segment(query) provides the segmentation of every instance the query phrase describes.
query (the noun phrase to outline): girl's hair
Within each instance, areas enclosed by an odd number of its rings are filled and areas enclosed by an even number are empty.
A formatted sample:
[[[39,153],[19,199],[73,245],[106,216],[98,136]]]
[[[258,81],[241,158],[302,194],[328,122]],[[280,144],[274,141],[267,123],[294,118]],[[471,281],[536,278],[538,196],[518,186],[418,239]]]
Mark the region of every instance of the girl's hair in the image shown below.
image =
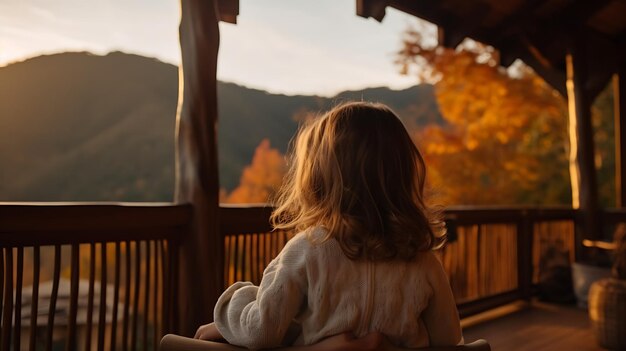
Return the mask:
[[[320,117],[311,121],[301,128],[291,146],[289,167],[284,184],[278,192],[276,208],[271,218],[275,229],[289,229],[304,230],[318,225],[326,228],[326,235],[320,241],[336,238],[345,254],[352,259],[364,258],[372,260],[383,260],[396,258],[409,260],[415,257],[419,251],[425,251],[442,246],[445,234],[445,228],[439,215],[427,207],[424,200],[424,185],[426,173],[424,160],[399,118],[384,104],[360,102],[352,102],[339,105]]]

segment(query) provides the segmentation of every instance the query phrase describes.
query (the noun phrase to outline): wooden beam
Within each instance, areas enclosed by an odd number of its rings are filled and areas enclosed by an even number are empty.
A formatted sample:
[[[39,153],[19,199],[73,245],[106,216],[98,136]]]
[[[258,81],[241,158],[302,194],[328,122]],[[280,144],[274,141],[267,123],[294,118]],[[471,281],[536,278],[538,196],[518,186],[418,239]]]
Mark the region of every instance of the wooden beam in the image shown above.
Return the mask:
[[[224,236],[228,235],[250,233],[264,233],[271,232],[273,228],[270,223],[270,216],[274,208],[264,204],[249,204],[247,205],[233,205],[229,206],[225,205],[220,208],[220,213],[221,231]]]
[[[423,19],[432,23],[438,26],[438,38],[439,44],[450,48],[454,48],[460,44],[466,37],[472,37],[490,11],[490,6],[482,3],[476,3],[465,16],[461,17],[439,5],[438,1],[415,1],[387,0],[386,4],[396,9]]]
[[[100,238],[96,239],[91,238],[94,233],[80,239],[76,233],[132,231],[147,231],[152,230],[156,227],[164,228],[185,227],[191,222],[191,207],[186,205],[175,205],[168,203],[159,204],[155,203],[48,203],[0,202],[0,242],[6,239],[6,236],[19,236],[21,232],[49,233],[73,232],[76,242],[94,242],[107,239]]]
[[[626,65],[622,64],[618,71],[613,78],[614,105],[615,137],[615,167],[616,203],[616,207],[621,208],[626,206],[626,119]]]
[[[569,52],[566,58],[567,80],[567,91],[569,118],[569,128],[570,150],[569,161],[572,192],[572,207],[581,210],[582,217],[581,226],[577,229],[576,248],[578,259],[582,253],[582,239],[588,239],[593,240],[601,237],[602,229],[599,219],[598,194],[594,156],[593,128],[591,121],[591,101],[584,88],[587,77],[587,68],[584,38],[579,37],[572,41]]]
[[[521,292],[524,299],[530,301],[532,296],[533,274],[533,252],[534,230],[534,223],[530,217],[527,215],[517,223],[517,256],[518,290]]]
[[[382,21],[386,14],[386,9],[387,3],[383,0],[356,0],[356,9],[357,15],[366,18],[373,18],[379,22]]]
[[[515,35],[528,38],[532,38],[535,45],[546,59],[550,60],[554,66],[562,64],[564,68],[563,53],[567,51],[567,45],[574,32],[577,35],[594,36],[594,40],[587,43],[597,43],[606,46],[612,47],[614,45],[609,38],[587,26],[585,22],[608,4],[612,0],[599,0],[597,1],[573,1],[562,9],[545,19],[539,19],[535,17],[525,22],[523,26],[519,28],[512,28],[508,30],[504,30],[503,33],[509,33],[499,37],[499,42],[510,40],[510,31],[513,30]]]
[[[626,31],[623,31],[616,36],[615,42],[616,46],[618,49],[618,54],[619,62],[623,64],[626,60]]]
[[[591,100],[591,101],[595,101],[596,97],[610,84],[615,70],[612,65],[607,64],[605,65],[601,64],[604,62],[597,62],[589,67],[589,78],[587,83],[585,87]]]
[[[537,49],[533,50],[530,42],[526,40],[523,43],[520,39],[515,39],[500,49],[500,54],[501,64],[508,67],[517,58],[521,59],[524,63],[531,67],[541,77],[564,97],[567,97],[566,84],[566,77],[565,73],[552,65],[552,62],[542,57]]]
[[[239,0],[217,0],[218,7],[219,11],[219,20],[230,23],[235,24],[237,23],[237,17],[239,14]]]
[[[606,88],[615,72],[619,69],[620,63],[620,57],[623,57],[621,51],[624,51],[619,45],[616,38],[611,38],[599,33],[593,31],[587,30],[585,34],[587,44],[588,71],[589,69],[588,78],[585,88],[589,93],[590,98],[593,100]]]
[[[564,9],[559,12],[559,17],[554,21],[550,21],[554,23],[559,22],[572,24],[570,25],[584,26],[587,21],[613,0],[600,0],[588,1],[582,0],[584,1],[573,1]]]
[[[548,20],[538,20],[533,13],[545,2],[538,0],[531,0],[526,2],[517,10],[507,17],[495,28],[477,33],[477,39],[494,46],[501,51],[501,61],[504,66],[510,65],[516,58],[520,58],[521,51],[515,49],[511,43],[516,43],[518,39],[533,42],[529,47],[534,50],[533,56],[545,61],[550,62],[550,66],[564,71],[564,53],[567,49],[566,45],[574,28],[583,28],[586,21],[606,5],[609,0],[589,1],[576,1],[572,2]],[[593,42],[607,42],[606,38],[596,38]],[[584,32],[590,35],[594,34],[590,28],[585,28]],[[593,80],[587,83],[593,84]]]
[[[532,34],[522,34],[518,37],[522,44],[514,40],[507,41],[504,48],[511,51],[504,51],[501,58],[503,64],[511,63],[516,57],[522,59],[535,69],[542,77],[566,97],[564,82],[565,78],[565,63],[564,59],[568,44],[575,39],[585,42],[584,48],[585,52],[580,54],[586,59],[585,80],[583,88],[589,101],[593,101],[601,91],[605,88],[617,66],[620,55],[620,48],[615,41],[588,28],[581,28],[572,32],[564,29],[545,29],[545,35]],[[544,74],[542,70],[548,70]]]
[[[521,33],[534,18],[535,11],[545,3],[545,0],[528,0],[523,2],[517,9],[507,16],[503,16],[501,20],[496,27],[488,30],[488,33],[484,33],[484,36],[492,37],[492,42],[502,41],[502,38],[508,37],[512,37]]]
[[[461,20],[458,17],[452,13],[441,8],[439,1],[415,1],[393,0],[386,0],[387,5],[404,12],[415,16],[430,22],[438,26],[444,26],[449,23]]]
[[[454,21],[447,21],[439,26],[438,29],[439,44],[452,49],[456,48],[466,37],[472,37],[476,29],[479,28],[483,21],[489,14],[491,9],[490,6],[484,3],[476,3],[464,17]]]
[[[175,202],[180,203],[189,203],[193,205],[193,217],[189,237],[180,244],[178,276],[179,280],[178,319],[178,333],[187,336],[193,336],[198,326],[212,321],[214,305],[221,293],[223,286],[224,245],[219,230],[219,192],[217,160],[217,87],[216,72],[219,43],[218,6],[215,0],[181,0],[180,39],[182,62],[180,75],[179,102],[176,131],[176,183]]]
[[[501,21],[498,27],[489,30],[489,33],[483,33],[495,42],[504,42],[515,36],[534,32],[539,33],[548,34],[559,28],[583,27],[586,21],[608,4],[611,0],[577,1],[573,1],[567,6],[551,16],[547,21],[540,21],[534,15],[537,9],[541,7],[546,2],[543,0],[531,0],[526,2],[517,10],[512,14]]]

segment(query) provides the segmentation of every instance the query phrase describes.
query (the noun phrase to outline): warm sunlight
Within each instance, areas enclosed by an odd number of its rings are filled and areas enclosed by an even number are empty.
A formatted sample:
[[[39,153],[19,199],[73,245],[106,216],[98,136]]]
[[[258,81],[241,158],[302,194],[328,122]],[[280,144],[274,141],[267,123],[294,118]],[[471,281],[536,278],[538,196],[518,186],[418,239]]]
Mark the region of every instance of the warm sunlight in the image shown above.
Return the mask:
[[[261,349],[299,351],[361,350],[532,351],[626,349],[626,126],[624,114],[626,101],[625,0],[479,0],[0,0],[0,334],[0,350],[94,350],[164,351]]]

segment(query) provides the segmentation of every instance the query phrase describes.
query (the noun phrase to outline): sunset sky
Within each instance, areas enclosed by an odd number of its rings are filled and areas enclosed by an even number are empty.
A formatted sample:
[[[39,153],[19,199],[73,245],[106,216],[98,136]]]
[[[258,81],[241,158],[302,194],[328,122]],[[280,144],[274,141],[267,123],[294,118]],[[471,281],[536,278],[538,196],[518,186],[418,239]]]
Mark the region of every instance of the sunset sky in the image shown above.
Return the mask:
[[[416,22],[415,18],[391,9],[382,23],[356,16],[355,0],[241,0],[237,25],[222,23],[218,78],[248,86],[288,94],[314,94],[330,96],[342,90],[376,86],[388,86],[402,88],[416,83],[416,77],[401,76],[394,64],[394,52],[399,50],[402,31]],[[101,54],[117,50],[155,57],[163,61],[175,64],[179,62],[178,36],[179,0],[0,0],[0,66],[44,53],[71,51],[90,51]]]

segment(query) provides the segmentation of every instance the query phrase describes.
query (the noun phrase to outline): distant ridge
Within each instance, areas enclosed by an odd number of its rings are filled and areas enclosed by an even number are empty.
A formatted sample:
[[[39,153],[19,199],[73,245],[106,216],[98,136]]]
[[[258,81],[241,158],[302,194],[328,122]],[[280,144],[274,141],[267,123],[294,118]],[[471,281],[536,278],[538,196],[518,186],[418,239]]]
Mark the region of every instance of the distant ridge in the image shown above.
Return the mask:
[[[178,80],[176,67],[152,58],[118,52],[100,56],[80,51],[35,57],[0,68],[0,201],[171,201],[173,194],[174,133]],[[238,184],[241,171],[250,161],[255,149],[262,139],[268,138],[273,146],[284,152],[297,127],[296,117],[310,111],[323,111],[335,103],[347,100],[369,100],[383,102],[392,107],[410,127],[441,122],[431,85],[420,85],[397,91],[385,87],[343,92],[332,98],[299,95],[293,96],[274,94],[221,81],[218,85],[220,120],[219,124],[220,182],[225,189],[232,189]]]

